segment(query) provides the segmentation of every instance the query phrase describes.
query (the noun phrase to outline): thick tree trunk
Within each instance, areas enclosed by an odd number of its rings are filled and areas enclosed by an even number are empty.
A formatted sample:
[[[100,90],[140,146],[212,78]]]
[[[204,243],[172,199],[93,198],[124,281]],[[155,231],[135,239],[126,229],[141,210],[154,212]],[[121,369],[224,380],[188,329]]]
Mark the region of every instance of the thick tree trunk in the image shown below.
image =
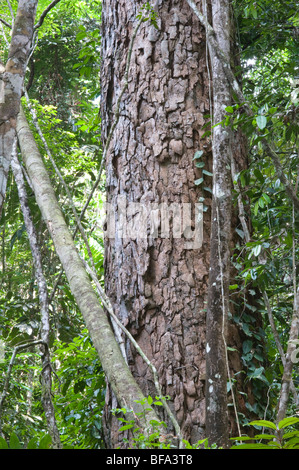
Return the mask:
[[[105,253],[106,291],[118,316],[156,366],[165,395],[170,395],[170,404],[182,428],[183,436],[195,442],[204,435],[205,413],[204,387],[205,379],[205,333],[207,284],[209,269],[210,211],[203,214],[203,244],[194,245],[182,234],[163,236],[159,233],[150,234],[149,217],[139,230],[138,237],[123,236],[123,209],[132,210],[131,202],[136,204],[134,211],[150,206],[157,211],[158,205],[164,203],[170,210],[173,203],[177,213],[189,204],[193,213],[193,229],[195,224],[194,211],[200,197],[205,197],[205,205],[210,206],[210,193],[202,188],[211,186],[211,176],[205,175],[203,185],[196,186],[194,181],[202,176],[202,170],[197,169],[193,160],[196,151],[202,150],[206,170],[212,170],[210,142],[200,139],[206,119],[202,116],[209,112],[209,84],[206,66],[206,46],[203,29],[185,0],[156,1],[159,30],[146,23],[140,29],[135,41],[129,77],[129,85],[120,110],[120,119],[112,140],[106,164],[107,200],[114,212],[115,220],[115,237],[107,236]],[[103,2],[103,34],[102,107],[103,139],[107,138],[113,115],[112,111],[121,90],[130,38],[142,3],[131,0],[108,0]],[[145,395],[156,396],[150,371],[128,342],[126,342],[127,355],[132,371]],[[112,422],[107,408],[107,445],[116,446],[118,424]]]
[[[207,67],[207,49],[203,27],[186,0],[158,1],[153,5],[158,15],[159,31],[145,23],[140,29],[135,40],[129,76],[128,88],[122,99],[119,121],[112,139],[106,162],[106,176],[108,212],[105,252],[106,291],[119,318],[130,331],[157,368],[164,395],[170,396],[170,405],[182,429],[183,437],[194,443],[206,435],[205,379],[206,375],[206,314],[210,260],[211,208],[211,194],[205,188],[212,188],[212,178],[195,162],[204,162],[204,170],[214,171],[210,140],[201,138],[204,132],[203,126],[209,119],[212,84]],[[103,4],[102,69],[102,137],[105,144],[113,119],[113,111],[122,89],[129,43],[142,2],[105,0]],[[157,216],[159,205],[163,204],[178,211],[189,204],[193,213],[192,229],[197,228],[194,217],[195,207],[202,196],[208,209],[203,215],[202,244],[185,243],[187,232],[165,235],[163,223]],[[144,394],[154,396],[155,392],[151,373],[129,342],[125,339],[129,365]],[[116,404],[112,394],[107,393],[107,404],[105,416],[105,436],[108,447],[118,446],[124,437],[117,432],[119,425],[112,417],[110,411]],[[236,324],[229,323],[227,344],[237,350],[229,356],[232,376],[243,368],[237,348],[242,349],[242,340]],[[233,151],[238,172],[246,167],[245,147],[240,134],[234,136]],[[217,166],[218,190],[223,177],[229,189],[230,162],[225,161],[224,167]],[[226,244],[233,241],[229,211],[228,218],[221,229]],[[154,211],[138,226],[138,211],[147,211],[149,207]],[[247,414],[243,395],[237,395],[237,410]],[[131,223],[136,222],[137,234],[126,233],[125,220]],[[229,417],[229,429],[236,436],[235,416],[233,412]],[[243,379],[239,373],[236,387],[244,392]],[[202,159],[193,160],[197,151],[203,151]],[[229,263],[227,251],[224,258],[227,276]],[[226,374],[225,359],[221,368],[222,376]],[[223,203],[230,206],[230,193]],[[248,385],[248,401],[253,402]],[[226,292],[228,288],[228,276],[225,280]],[[153,220],[158,224],[153,232]],[[169,227],[178,229],[172,221]],[[163,419],[172,427],[164,414]],[[201,7],[199,0],[193,5]]]

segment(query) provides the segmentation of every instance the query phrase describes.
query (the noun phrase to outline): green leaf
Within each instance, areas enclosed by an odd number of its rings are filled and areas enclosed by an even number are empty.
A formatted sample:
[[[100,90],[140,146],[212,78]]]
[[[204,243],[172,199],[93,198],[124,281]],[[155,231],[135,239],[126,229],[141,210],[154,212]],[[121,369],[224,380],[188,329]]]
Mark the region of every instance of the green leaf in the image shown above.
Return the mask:
[[[210,172],[206,170],[202,170],[202,173],[208,176],[212,176],[214,175]]]
[[[3,437],[0,437],[0,449],[7,449],[9,448],[7,443]]]
[[[196,185],[198,185],[202,184],[203,180],[204,181],[203,177],[200,178],[194,181],[195,186]]]
[[[229,113],[233,113],[234,111],[233,107],[231,106],[229,106],[224,109]]]
[[[9,444],[10,449],[21,449],[21,444],[17,435],[13,432],[10,437]]]
[[[202,151],[196,151],[194,155],[194,156],[193,160],[201,158],[204,152]]]
[[[132,428],[133,426],[134,428],[134,424],[130,424],[123,426],[120,428],[119,427],[119,432],[121,432]]]
[[[289,417],[285,418],[278,423],[278,429],[282,429],[286,427],[294,424],[299,422],[299,418],[293,417]]]
[[[41,438],[39,445],[39,449],[49,449],[52,443],[52,439],[50,435],[48,433]]]
[[[256,117],[256,121],[257,125],[261,130],[265,128],[267,124],[267,118],[265,116],[259,115]]]
[[[195,166],[198,168],[203,168],[205,166],[205,162],[196,162]]]
[[[260,440],[258,439],[262,439],[273,440],[275,437],[275,435],[267,434],[258,434],[254,436],[254,438]]]
[[[229,290],[233,290],[238,289],[238,284],[233,284],[235,285],[230,285],[229,288]]]
[[[255,426],[259,426],[272,429],[275,430],[277,430],[277,428],[275,424],[267,420],[255,420],[250,422],[249,425]]]
[[[37,449],[37,438],[35,437],[33,438],[29,441],[29,442],[27,446],[27,449]]]
[[[211,192],[209,193],[213,193],[212,189],[208,187],[207,187],[202,188],[206,191]]]
[[[150,396],[148,396],[147,401],[150,406],[153,402],[153,398]]]

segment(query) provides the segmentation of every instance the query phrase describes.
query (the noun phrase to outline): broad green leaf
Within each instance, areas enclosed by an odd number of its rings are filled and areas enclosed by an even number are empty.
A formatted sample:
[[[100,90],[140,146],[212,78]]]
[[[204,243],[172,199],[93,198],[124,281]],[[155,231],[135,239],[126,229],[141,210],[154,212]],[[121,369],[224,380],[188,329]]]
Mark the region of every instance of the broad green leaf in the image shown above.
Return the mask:
[[[229,106],[224,109],[229,113],[233,113],[234,110],[232,106]]]
[[[3,437],[0,437],[0,449],[7,449],[9,448],[7,443]]]
[[[133,426],[134,428],[134,424],[127,424],[129,425],[125,425],[119,428],[119,432],[121,432],[132,428]]]
[[[260,440],[258,439],[262,439],[273,440],[275,437],[275,435],[267,434],[258,434],[254,436],[254,438]]]
[[[275,430],[277,430],[277,428],[275,424],[270,421],[266,420],[254,420],[249,423],[249,425],[255,426],[259,426],[272,429]]]
[[[262,130],[266,127],[267,123],[267,118],[265,116],[259,115],[256,118],[256,122],[258,127]]]
[[[37,449],[37,438],[35,437],[33,438],[29,441],[29,442],[27,446],[27,449]]]
[[[41,438],[39,445],[39,449],[49,449],[52,443],[52,439],[50,435],[48,433]]]
[[[286,427],[294,424],[299,422],[299,418],[293,417],[289,417],[285,418],[278,423],[278,429],[282,429]]]
[[[9,444],[10,449],[21,449],[21,444],[17,435],[13,432],[10,437]]]
[[[202,184],[203,180],[204,181],[203,177],[200,178],[194,181],[195,186],[196,185],[198,185]]]

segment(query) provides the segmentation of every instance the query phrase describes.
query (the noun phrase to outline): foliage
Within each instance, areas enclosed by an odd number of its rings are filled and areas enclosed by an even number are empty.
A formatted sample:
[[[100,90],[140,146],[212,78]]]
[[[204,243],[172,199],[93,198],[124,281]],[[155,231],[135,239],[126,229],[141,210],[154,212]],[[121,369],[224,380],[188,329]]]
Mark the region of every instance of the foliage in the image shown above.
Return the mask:
[[[58,380],[55,385],[55,404],[59,426],[60,426],[61,438],[64,448],[98,448],[102,447],[102,442],[101,427],[102,429],[101,416],[105,401],[105,377],[96,351],[92,345],[87,331],[85,328],[80,335],[74,338],[72,342],[67,344],[63,343],[57,341],[55,345],[55,355],[53,356],[56,366],[56,372]]]
[[[37,437],[33,437],[27,444],[23,446],[16,433],[13,432],[10,436],[8,443],[3,437],[0,437],[0,449],[20,449],[24,448],[29,449],[49,449],[51,445],[52,441],[50,434],[46,434],[39,439]]]
[[[162,434],[161,427],[167,428],[166,422],[151,420],[151,429],[143,429],[142,424],[143,419],[148,410],[147,406],[162,406],[162,402],[160,401],[160,397],[155,397],[156,401],[155,402],[151,396],[138,401],[135,402],[141,404],[142,410],[130,420],[127,419],[121,416],[116,416],[119,414],[126,415],[132,412],[125,408],[119,408],[111,410],[112,414],[117,417],[118,420],[123,423],[118,431],[122,432],[130,430],[133,436],[131,439],[124,438],[123,440],[134,448],[137,449],[152,449],[156,448],[169,449],[171,445],[170,439]]]
[[[239,442],[253,441],[253,437],[244,436],[236,438],[231,438],[232,440],[239,441],[230,448],[235,449],[299,449],[299,430],[294,430],[293,426],[299,422],[299,418],[295,417],[287,417],[279,422],[277,425],[271,421],[261,420],[252,421],[249,425],[270,429],[274,433],[270,434],[258,434],[254,436],[254,439],[260,442],[240,444]],[[287,427],[292,428],[287,432],[283,432]]]

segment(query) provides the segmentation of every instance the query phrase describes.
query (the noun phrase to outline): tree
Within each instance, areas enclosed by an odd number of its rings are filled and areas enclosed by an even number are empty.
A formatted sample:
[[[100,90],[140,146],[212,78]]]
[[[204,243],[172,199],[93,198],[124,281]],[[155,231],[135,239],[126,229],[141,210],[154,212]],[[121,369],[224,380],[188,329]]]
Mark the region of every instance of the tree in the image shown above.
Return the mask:
[[[214,415],[213,428],[227,413],[227,349],[223,342],[222,317],[222,302],[228,302],[231,232],[231,186],[229,133],[216,126],[214,134],[217,142],[224,133],[226,141],[221,142],[213,158],[210,138],[201,139],[210,120],[212,83],[207,66],[208,53],[204,29],[186,1],[170,2],[156,5],[157,29],[154,25],[141,27],[135,41],[127,87],[119,111],[119,121],[111,142],[106,162],[107,201],[109,206],[108,223],[113,224],[113,229],[107,231],[105,254],[105,286],[114,310],[156,367],[164,394],[171,397],[171,406],[176,415],[184,437],[194,442],[205,435],[205,393],[210,394],[220,401],[220,393],[213,391],[215,376],[220,378],[223,400],[221,407]],[[102,61],[102,137],[106,142],[117,100],[122,91],[129,41],[138,12],[136,2],[103,2]],[[185,206],[191,205],[194,215],[196,203],[203,202],[203,245],[188,244],[177,224],[178,212]],[[154,395],[155,391],[150,373],[130,343],[126,340],[127,359],[134,376],[146,395]],[[223,121],[224,109],[231,103],[230,92],[220,87],[214,86],[214,124]],[[212,438],[217,435],[216,444],[227,446],[228,417]],[[113,446],[118,438],[111,421],[111,414],[107,413],[107,442]],[[214,369],[206,377],[206,356],[213,341]],[[221,207],[214,206],[212,220],[211,215],[212,170],[214,174],[214,196],[221,198]],[[223,26],[217,12],[219,5],[214,2],[214,23],[220,35]],[[238,148],[238,168],[243,170],[246,159]],[[206,315],[210,319],[209,338],[206,354]],[[223,65],[213,65],[213,76],[220,76]],[[171,230],[165,237],[164,226],[169,216]],[[237,342],[238,333],[235,327],[229,339]],[[126,233],[135,222],[136,226],[133,237]],[[147,210],[148,217],[142,217],[138,226],[138,214]],[[224,259],[218,260],[219,242]],[[207,295],[209,277],[211,281],[210,300]],[[224,277],[219,281],[221,270],[225,271]],[[219,240],[219,229],[225,240]],[[217,229],[216,219],[222,224]],[[213,247],[210,266],[211,242]],[[164,204],[169,212],[163,212]],[[197,227],[193,220],[193,231]]]

